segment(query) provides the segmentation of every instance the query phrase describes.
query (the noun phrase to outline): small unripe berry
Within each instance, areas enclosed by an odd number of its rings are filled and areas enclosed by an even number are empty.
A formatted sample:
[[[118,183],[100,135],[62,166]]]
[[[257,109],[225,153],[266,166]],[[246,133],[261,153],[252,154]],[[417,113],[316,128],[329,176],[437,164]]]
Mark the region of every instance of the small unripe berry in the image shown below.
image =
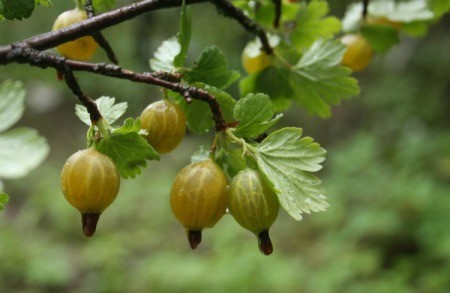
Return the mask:
[[[151,104],[145,108],[140,117],[141,118],[142,128],[148,131],[146,138],[149,143],[160,153],[168,153],[175,149],[180,143],[184,137],[186,128],[186,118],[184,113],[180,106],[167,100],[161,100],[163,101],[158,101]]]
[[[120,176],[118,171],[112,160],[107,156],[100,153],[94,148],[91,148],[79,151],[70,156],[64,165],[61,172],[61,182],[62,190],[67,201],[73,206],[79,210],[82,215],[82,219],[83,231],[86,236],[92,236],[95,231],[97,222],[100,215],[115,199],[119,190],[120,184]]]
[[[257,235],[260,249],[266,255],[271,254],[273,250],[271,242],[268,233],[269,229],[277,218],[279,209],[279,201],[276,195],[267,185],[257,170],[248,168],[239,172],[231,181],[228,196],[228,207],[230,213],[241,226]]]
[[[195,249],[201,241],[201,231],[205,228],[210,228],[214,226],[226,212],[227,202],[227,178],[224,172],[217,164],[210,160],[194,163],[183,168],[177,175],[172,186],[170,194],[170,203],[172,211],[176,218],[186,229],[188,235],[188,239],[192,249]]]

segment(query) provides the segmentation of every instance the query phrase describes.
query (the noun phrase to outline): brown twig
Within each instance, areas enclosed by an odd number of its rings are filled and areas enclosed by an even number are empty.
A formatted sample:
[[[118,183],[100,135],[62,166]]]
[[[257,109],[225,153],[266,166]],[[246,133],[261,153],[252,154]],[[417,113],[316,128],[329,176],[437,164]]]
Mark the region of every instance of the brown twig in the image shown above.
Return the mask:
[[[173,82],[179,78],[176,74],[169,78],[169,74],[165,74],[163,80],[160,73],[153,74],[149,73],[137,73],[130,70],[122,69],[119,65],[104,63],[92,63],[70,60],[64,58],[48,52],[41,52],[35,49],[22,45],[20,46],[15,46],[6,59],[1,64],[15,63],[27,64],[41,68],[51,67],[63,73],[66,82],[74,93],[87,108],[93,122],[96,122],[101,116],[94,102],[86,95],[80,89],[72,72],[75,71],[84,71],[111,77],[160,86],[178,93],[184,97],[189,102],[190,98],[204,101],[209,105],[215,124],[215,130],[220,131],[227,130],[227,127],[220,105],[213,95],[204,90],[178,82]]]
[[[97,32],[93,34],[92,35],[92,36],[99,46],[104,50],[107,55],[108,59],[115,64],[118,64],[118,60],[114,51],[107,40],[101,32]],[[89,18],[96,16],[94,8],[92,4],[92,0],[86,0],[85,9]]]
[[[278,28],[280,24],[280,20],[282,11],[282,1],[280,0],[272,0],[275,6],[275,16],[273,24],[274,28]]]
[[[262,44],[263,50],[268,54],[272,54],[273,50],[270,45],[265,31],[260,25],[253,20],[247,17],[242,10],[236,7],[228,0],[209,0],[224,12],[228,16],[236,20],[245,28],[249,31],[255,34],[260,40]]]
[[[363,5],[362,18],[365,20],[366,19],[368,14],[368,10],[369,2],[371,0],[363,0]]]

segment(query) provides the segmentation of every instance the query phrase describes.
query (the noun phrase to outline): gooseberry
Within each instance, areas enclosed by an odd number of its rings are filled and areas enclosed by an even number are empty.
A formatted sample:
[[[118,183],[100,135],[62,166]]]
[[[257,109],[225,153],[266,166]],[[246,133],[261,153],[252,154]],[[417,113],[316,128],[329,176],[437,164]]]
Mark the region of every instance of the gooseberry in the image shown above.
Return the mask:
[[[119,190],[120,184],[120,176],[118,170],[110,158],[93,148],[89,148],[77,152],[70,156],[64,165],[61,172],[61,182],[63,194],[68,202],[73,206],[79,210],[82,215],[82,225],[83,231],[86,236],[92,236],[95,232],[96,226],[100,215],[115,199]]]
[[[163,100],[152,103],[146,107],[140,116],[142,129],[145,129],[148,133],[146,136],[147,141],[160,153],[168,153],[175,149],[180,143],[184,137],[186,128],[186,118],[184,113],[180,106],[168,100]]]
[[[172,186],[170,194],[170,203],[172,211],[176,218],[185,228],[187,232],[189,242],[192,249],[195,249],[201,241],[201,233],[204,228],[210,228],[214,226],[226,212],[227,202],[227,178],[224,172],[216,163],[210,160],[200,162],[192,163],[182,169],[177,175]]]
[[[270,66],[272,62],[270,57],[266,52],[259,50],[261,51],[253,51],[246,49],[245,48],[242,54],[241,60],[243,67],[248,74],[252,74],[261,71],[266,68]]]
[[[262,253],[269,255],[274,251],[269,236],[268,231],[278,216],[279,206],[279,201],[276,195],[268,186],[264,181],[262,177],[256,169],[246,168],[238,173],[231,181],[228,193],[228,208],[230,213],[241,226],[257,235],[259,247]]]
[[[350,68],[354,71],[360,71],[366,68],[370,63],[372,59],[373,54],[372,49],[369,42],[365,38],[358,34],[349,34],[342,37],[341,41],[347,48],[342,59],[341,64]]]
[[[83,61],[87,61],[91,59],[95,52],[98,46],[94,39],[90,36],[85,36],[69,42],[60,45],[56,47],[56,50],[62,55],[67,58],[77,60]],[[59,15],[55,21],[52,29],[53,31],[69,26],[87,19],[86,11],[76,8],[75,9],[66,11]]]

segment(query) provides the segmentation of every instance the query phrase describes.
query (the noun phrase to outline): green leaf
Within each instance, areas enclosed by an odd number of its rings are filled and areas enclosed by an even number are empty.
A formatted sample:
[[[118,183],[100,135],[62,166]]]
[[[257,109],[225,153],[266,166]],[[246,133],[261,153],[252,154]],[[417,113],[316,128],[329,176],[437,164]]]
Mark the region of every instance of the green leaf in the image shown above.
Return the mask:
[[[146,167],[146,160],[159,160],[159,155],[138,132],[141,126],[139,118],[133,121],[132,117],[124,121],[124,126],[116,130],[107,138],[105,138],[98,143],[95,147],[98,151],[110,157],[114,162],[123,178],[132,178],[141,173],[141,168]]]
[[[435,17],[434,13],[428,8],[426,1],[420,0],[416,0],[401,2],[397,2],[393,0],[379,0],[377,1],[370,1],[368,9],[369,17],[383,17],[391,21],[406,23],[410,23],[420,21],[429,21]],[[362,12],[363,8],[362,3],[357,3],[348,6],[345,16],[342,22],[343,26],[343,31],[347,32],[351,31],[355,31],[359,29],[362,23]]]
[[[340,21],[336,18],[331,16],[325,17],[329,11],[329,8],[327,2],[314,0],[307,5],[302,3],[302,9],[299,10],[295,24],[295,28],[291,36],[293,44],[299,49],[307,48],[320,37],[327,38],[332,36],[336,33],[340,31],[341,27]]]
[[[372,25],[370,26],[364,26],[362,29],[362,33],[364,37],[368,40],[372,48],[375,52],[382,53],[387,51],[393,46],[399,43],[399,36],[397,31],[393,28],[389,26],[381,25]]]
[[[18,81],[7,80],[0,85],[0,132],[5,130],[9,128],[14,124],[22,117],[24,110],[24,103],[26,92],[24,88],[22,83]]]
[[[216,87],[207,84],[196,82],[198,83],[193,83],[192,85],[198,88],[206,90],[209,93],[214,96],[220,105],[221,107],[222,113],[224,117],[227,122],[233,120],[234,110],[236,104],[236,100],[230,95],[226,92]]]
[[[439,17],[450,11],[450,1],[446,0],[429,0],[428,3],[428,5],[433,12],[434,12],[437,17]]]
[[[222,169],[227,172],[230,177],[234,177],[238,172],[246,168],[247,168],[247,163],[242,148],[222,148],[216,156],[217,163],[221,165]]]
[[[284,68],[270,67],[260,72],[250,75],[240,81],[240,95],[245,96],[254,92],[261,92],[269,95],[274,105],[274,111],[277,112],[283,111],[289,107],[294,93],[289,82],[289,76],[292,72]]]
[[[281,206],[296,220],[302,220],[302,213],[316,212],[325,210],[329,206],[327,200],[324,189],[321,185],[321,181],[310,173],[318,171],[323,167],[319,164],[324,161],[326,152],[319,144],[314,142],[312,138],[308,137],[301,138],[302,134],[302,129],[298,128],[284,128],[269,135],[257,148],[257,159],[258,167],[279,197]]]
[[[207,133],[213,128],[214,124],[213,119],[209,105],[205,102],[193,99],[191,103],[187,104],[184,98],[178,94],[173,92],[168,92],[175,101],[178,104],[183,108],[186,115],[187,125],[190,131],[199,134]],[[233,113],[236,102],[229,94],[215,87],[201,83],[194,83],[193,86],[207,91],[215,97],[221,107],[223,115],[226,121],[231,121],[233,118]]]
[[[339,104],[342,99],[347,99],[354,95],[358,94],[359,88],[355,79],[349,76],[352,70],[338,65],[345,50],[345,46],[339,40],[319,40],[307,51],[293,69],[290,79],[290,84],[294,91],[294,98],[299,104],[304,106],[311,114],[317,114],[322,117],[327,117],[331,115],[330,104]]]
[[[34,0],[0,0],[0,6],[3,7],[2,12],[3,17],[9,20],[15,20],[13,19],[21,20],[30,17],[35,7],[35,3]]]
[[[39,135],[34,129],[24,128],[17,128],[1,134],[0,137],[0,177],[10,179],[19,178],[25,176],[30,171],[40,164],[46,157],[49,151],[49,147],[45,139]]]
[[[259,93],[260,94],[250,94],[238,101],[234,111],[234,117],[239,123],[234,132],[234,134],[240,137],[245,137],[249,138],[256,137],[264,132],[273,125],[281,118],[281,114],[272,119],[274,113],[274,109],[272,103],[267,95]]]
[[[100,13],[108,11],[114,8],[116,4],[116,0],[93,0],[93,5],[96,13]]]
[[[5,193],[0,191],[0,210],[4,210],[4,204],[8,203],[9,202],[9,198],[8,194]]]
[[[136,120],[134,120],[131,118],[127,118],[123,123],[123,125],[119,128],[114,130],[113,133],[116,134],[134,132],[139,133],[139,132],[141,129],[141,123],[140,118],[136,118]]]
[[[209,159],[209,158],[211,151],[209,146],[201,145],[197,151],[191,156],[191,163],[201,162]]]
[[[36,5],[41,5],[46,7],[50,7],[52,6],[52,2],[49,0],[34,0]]]
[[[180,31],[177,35],[177,40],[180,45],[180,51],[175,57],[173,62],[175,67],[182,67],[184,66],[190,42],[191,36],[191,19],[190,8],[186,6],[185,1],[183,1],[181,12],[180,27]]]
[[[123,102],[115,104],[115,98],[113,97],[103,96],[95,100],[95,102],[100,112],[103,117],[109,124],[113,123],[125,113],[128,106],[127,102]],[[87,111],[86,107],[82,105],[75,105],[75,112],[82,122],[91,127],[91,122],[89,113]]]
[[[220,88],[225,88],[238,79],[241,75],[236,71],[228,69],[228,63],[226,58],[222,52],[216,46],[210,46],[203,51],[195,63],[194,67],[186,73],[183,77],[188,83],[197,82],[201,82]]]
[[[150,59],[150,66],[152,70],[157,71],[163,71],[170,72],[174,70],[174,58],[181,52],[181,47],[176,37],[172,37],[161,44],[158,48],[154,54],[154,58]]]

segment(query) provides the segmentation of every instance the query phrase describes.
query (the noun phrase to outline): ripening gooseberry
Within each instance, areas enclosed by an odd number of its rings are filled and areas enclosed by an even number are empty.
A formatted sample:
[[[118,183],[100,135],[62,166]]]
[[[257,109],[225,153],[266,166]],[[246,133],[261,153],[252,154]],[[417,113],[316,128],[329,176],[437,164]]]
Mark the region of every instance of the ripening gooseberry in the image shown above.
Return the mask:
[[[366,68],[370,63],[372,59],[373,54],[372,49],[369,42],[365,38],[358,34],[349,34],[342,37],[341,41],[347,48],[342,59],[341,64],[350,68],[354,71],[360,71]]]
[[[186,128],[186,118],[184,113],[180,106],[168,100],[163,100],[152,103],[146,107],[140,116],[142,129],[146,129],[148,133],[146,136],[147,141],[160,153],[168,153],[175,149],[180,143],[184,137]]]
[[[257,235],[259,247],[262,253],[269,255],[274,251],[269,237],[268,231],[278,216],[279,206],[279,201],[276,195],[267,185],[257,170],[248,168],[239,172],[231,181],[228,193],[228,207],[230,213],[241,226]]]
[[[246,49],[245,48],[242,54],[241,60],[243,67],[248,74],[252,74],[261,71],[266,68],[270,66],[272,62],[270,57],[266,52],[262,51],[257,52],[257,54],[251,54],[254,53]]]
[[[91,59],[95,52],[98,46],[94,39],[90,36],[85,36],[69,42],[60,45],[56,47],[56,50],[62,55],[67,58],[77,60],[83,61],[87,61]],[[52,29],[53,31],[69,26],[87,19],[86,11],[76,8],[75,9],[66,11],[59,15],[55,21]]]
[[[200,162],[192,163],[182,169],[177,175],[172,186],[170,194],[170,203],[172,211],[176,218],[185,228],[187,232],[189,242],[192,249],[195,249],[201,241],[201,231],[205,228],[210,228],[214,226],[226,212],[227,202],[227,177],[221,168],[211,160],[208,160]]]
[[[64,165],[61,172],[61,182],[62,190],[67,201],[73,206],[79,210],[82,215],[82,225],[83,231],[86,236],[91,236],[95,233],[96,225],[100,215],[115,199],[119,190],[120,184],[120,176],[118,170],[110,158],[93,148],[89,148],[77,152],[70,156]]]

